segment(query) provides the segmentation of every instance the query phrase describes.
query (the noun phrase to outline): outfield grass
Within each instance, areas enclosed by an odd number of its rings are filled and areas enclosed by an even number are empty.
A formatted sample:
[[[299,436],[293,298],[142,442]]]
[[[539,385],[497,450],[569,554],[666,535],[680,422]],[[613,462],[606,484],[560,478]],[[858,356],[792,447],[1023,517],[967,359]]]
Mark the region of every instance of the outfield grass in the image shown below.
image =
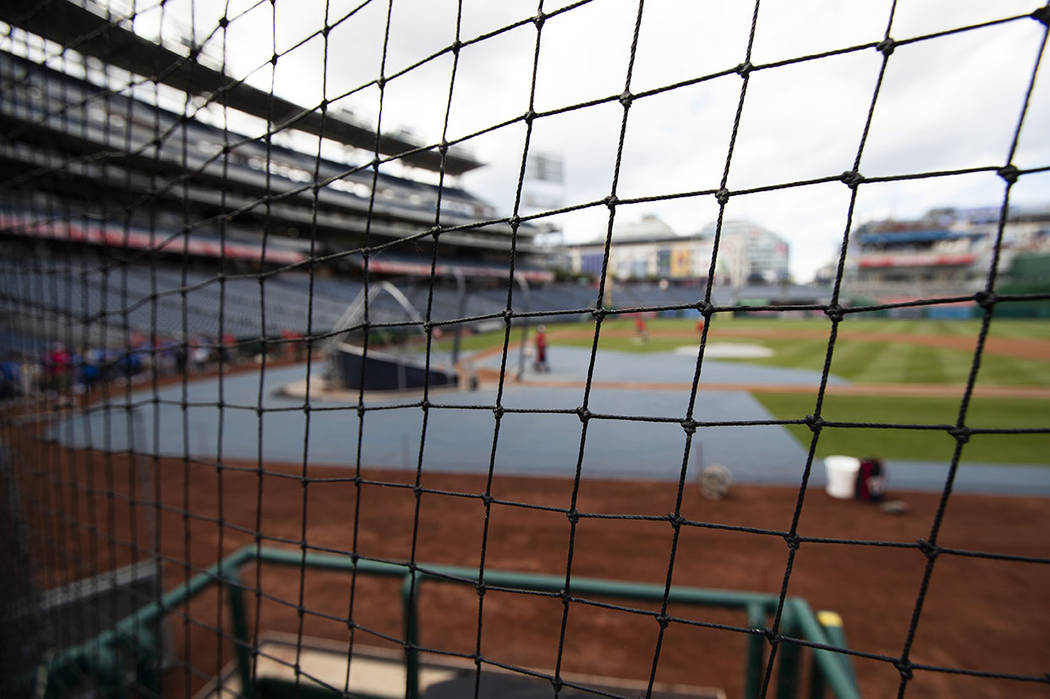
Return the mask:
[[[818,442],[817,457],[835,454],[868,455],[890,458],[948,461],[951,457],[956,440],[945,432],[924,430],[833,427],[823,430]],[[826,421],[906,424],[955,424],[961,402],[954,398],[827,395],[822,408],[822,416]],[[971,428],[1050,428],[1050,400],[1036,399],[974,397],[968,411],[966,423]],[[1007,435],[974,435],[964,448],[962,461],[1050,465],[1050,434],[1011,434]],[[754,397],[777,419],[799,419],[814,411],[814,397],[801,394],[755,393]],[[787,429],[807,449],[813,434],[806,425],[789,425]]]
[[[832,374],[857,383],[920,383],[960,385],[966,382],[974,351],[898,343],[890,340],[840,338],[836,342],[831,368]],[[762,330],[804,331],[828,333],[831,323],[825,319],[729,319],[713,322],[708,342],[739,342],[764,346],[774,351],[769,358],[732,360],[764,365],[822,371],[827,350],[827,337],[811,338],[743,338],[733,335],[737,331]],[[1050,356],[1043,360],[1002,356],[986,352],[983,356],[978,381],[983,385],[1022,386],[1050,386]],[[653,336],[654,332],[664,329],[695,331],[695,320],[654,319],[649,323],[650,337],[644,344],[633,336],[634,322],[624,319],[605,323],[602,329],[629,330],[631,336],[617,337],[605,334],[600,337],[599,349],[643,353],[667,352],[691,342],[692,338],[666,338]],[[901,334],[942,335],[972,338],[975,347],[980,321],[947,321],[866,319],[848,321],[839,327],[844,331],[850,330],[873,334]],[[991,335],[1006,338],[1050,338],[1050,322],[1004,320],[993,323]],[[551,344],[591,347],[591,338],[554,338]],[[592,324],[558,325],[557,330],[577,330],[594,329]]]

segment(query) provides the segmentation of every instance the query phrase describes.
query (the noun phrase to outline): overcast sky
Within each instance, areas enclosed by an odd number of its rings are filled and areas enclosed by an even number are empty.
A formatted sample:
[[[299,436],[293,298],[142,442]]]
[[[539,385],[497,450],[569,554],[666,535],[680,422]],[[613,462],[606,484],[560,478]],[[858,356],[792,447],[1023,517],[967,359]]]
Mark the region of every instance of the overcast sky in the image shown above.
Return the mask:
[[[896,48],[890,60],[859,170],[869,176],[1004,164],[1045,27],[1025,19]],[[755,72],[750,81],[728,181],[730,190],[839,174],[852,166],[881,61],[878,51],[868,50]],[[308,107],[345,93],[379,76],[387,0],[369,2],[330,32],[324,72],[325,41],[319,35],[289,53],[283,53],[324,24],[325,2],[280,0],[262,3],[230,24],[226,37],[227,72],[277,93]],[[716,188],[723,170],[742,79],[731,75],[635,101],[629,113],[618,192],[621,198]],[[598,0],[550,19],[543,25],[535,97],[537,112],[623,92],[637,5],[634,0]],[[752,8],[746,1],[650,0],[645,3],[631,88],[635,93],[730,68],[744,61]],[[454,139],[521,114],[527,109],[537,30],[531,23],[462,49],[454,86],[447,134]],[[889,17],[890,1],[764,0],[758,18],[751,63],[760,64],[880,40]],[[801,281],[834,256],[845,225],[849,189],[835,182],[732,198],[726,217],[750,219],[786,237],[792,245],[792,271]],[[536,120],[531,149],[561,156],[565,164],[564,203],[569,205],[609,195],[623,108],[615,102]],[[862,186],[857,205],[858,221],[919,215],[929,207],[998,205],[1004,188],[998,176],[981,174]],[[386,83],[383,108],[383,130],[406,126],[431,143],[441,137],[453,62],[447,54]],[[455,39],[457,0],[394,0],[385,73],[390,75],[449,45]],[[898,40],[1034,10],[1036,2],[900,0],[890,35]],[[464,176],[461,184],[510,213],[526,129],[519,123],[468,141],[485,167]],[[1013,163],[1020,168],[1050,166],[1050,81],[1043,66]],[[656,213],[681,234],[696,232],[718,215],[713,196],[621,206],[618,221]],[[535,14],[536,2],[462,0],[461,41]],[[608,211],[600,207],[553,218],[571,242],[604,235]],[[1050,174],[1025,176],[1014,189],[1014,201],[1024,204],[1050,203]],[[341,100],[337,105],[373,121],[378,111],[379,89],[373,86]],[[209,33],[225,10],[222,1],[196,0],[196,28]],[[332,0],[327,8],[330,24],[352,11],[361,0]],[[189,23],[189,0],[169,0],[165,17]],[[256,3],[239,0],[228,4],[231,18]],[[144,31],[160,16],[156,10],[140,19],[136,31]],[[208,46],[221,56],[223,36],[218,32]],[[274,25],[279,62],[271,76]],[[544,3],[547,13],[568,3]]]

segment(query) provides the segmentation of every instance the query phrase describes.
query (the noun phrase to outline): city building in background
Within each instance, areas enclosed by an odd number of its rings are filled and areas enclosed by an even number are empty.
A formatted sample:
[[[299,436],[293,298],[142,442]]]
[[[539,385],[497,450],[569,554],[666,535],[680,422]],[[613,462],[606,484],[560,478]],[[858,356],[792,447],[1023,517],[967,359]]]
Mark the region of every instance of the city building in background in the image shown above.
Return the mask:
[[[784,284],[790,281],[789,263],[790,246],[784,238],[754,223],[744,220],[729,220],[723,222],[719,247],[719,261],[718,272],[723,278],[722,282],[738,286],[749,284]],[[717,224],[713,222],[703,228],[699,235],[713,240]]]
[[[649,213],[636,222],[614,224],[609,263],[612,277],[621,282],[665,280],[672,283],[705,283],[709,275],[714,242],[715,224],[709,224],[699,232],[688,235],[677,235],[669,225],[656,216]],[[755,224],[745,221],[725,221],[723,225],[716,269],[716,284],[738,287],[749,284],[776,284],[789,282],[789,245],[783,238]],[[600,238],[588,242],[567,245],[572,273],[597,277],[600,273],[604,252],[604,240]]]

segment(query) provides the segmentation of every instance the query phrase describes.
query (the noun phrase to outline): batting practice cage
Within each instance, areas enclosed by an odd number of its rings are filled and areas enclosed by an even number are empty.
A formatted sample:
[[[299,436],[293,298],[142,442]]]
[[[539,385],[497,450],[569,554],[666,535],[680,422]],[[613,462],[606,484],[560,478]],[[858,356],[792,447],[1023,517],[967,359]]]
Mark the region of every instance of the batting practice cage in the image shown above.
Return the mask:
[[[1050,693],[1050,90],[1044,70],[1050,5],[1024,2],[699,2],[642,0],[5,0],[0,7],[0,695],[4,697],[778,697],[1047,697]]]

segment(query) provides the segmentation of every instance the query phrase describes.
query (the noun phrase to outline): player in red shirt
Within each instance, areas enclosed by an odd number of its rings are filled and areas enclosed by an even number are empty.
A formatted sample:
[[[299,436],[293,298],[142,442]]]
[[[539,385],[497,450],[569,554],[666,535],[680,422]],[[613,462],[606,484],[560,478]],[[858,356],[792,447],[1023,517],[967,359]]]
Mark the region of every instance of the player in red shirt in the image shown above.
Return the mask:
[[[547,346],[546,329],[544,325],[538,325],[535,339],[536,353],[536,360],[533,366],[537,372],[549,372],[550,370],[547,358]]]

